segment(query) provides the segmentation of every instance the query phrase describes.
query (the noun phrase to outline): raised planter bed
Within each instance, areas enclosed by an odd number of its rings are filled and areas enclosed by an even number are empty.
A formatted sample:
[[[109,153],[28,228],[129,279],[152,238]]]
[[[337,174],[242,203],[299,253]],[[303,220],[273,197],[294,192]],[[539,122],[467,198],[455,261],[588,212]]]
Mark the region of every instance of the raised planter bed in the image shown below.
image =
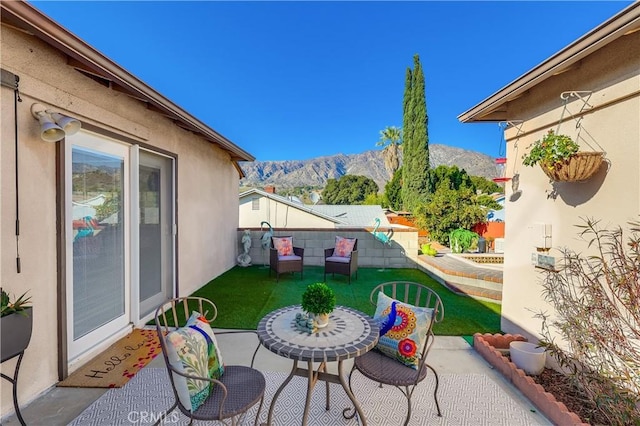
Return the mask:
[[[548,392],[530,376],[520,369],[504,355],[509,349],[510,341],[527,341],[524,336],[507,334],[487,334],[475,333],[474,338],[474,349],[498,371],[518,389],[550,420],[555,424],[562,425],[575,425],[588,426],[589,424],[582,421],[578,415],[568,409],[564,403],[557,401],[554,395]]]

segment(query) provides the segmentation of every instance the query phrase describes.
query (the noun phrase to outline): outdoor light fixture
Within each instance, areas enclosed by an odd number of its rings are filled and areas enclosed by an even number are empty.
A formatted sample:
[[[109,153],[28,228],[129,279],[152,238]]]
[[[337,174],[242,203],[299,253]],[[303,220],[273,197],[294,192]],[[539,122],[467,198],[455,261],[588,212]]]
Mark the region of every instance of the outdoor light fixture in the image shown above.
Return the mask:
[[[81,122],[76,119],[48,109],[43,104],[34,103],[31,107],[32,114],[39,122],[41,127],[41,131],[40,135],[43,140],[49,142],[56,142],[64,138],[65,136],[74,134],[81,129]]]

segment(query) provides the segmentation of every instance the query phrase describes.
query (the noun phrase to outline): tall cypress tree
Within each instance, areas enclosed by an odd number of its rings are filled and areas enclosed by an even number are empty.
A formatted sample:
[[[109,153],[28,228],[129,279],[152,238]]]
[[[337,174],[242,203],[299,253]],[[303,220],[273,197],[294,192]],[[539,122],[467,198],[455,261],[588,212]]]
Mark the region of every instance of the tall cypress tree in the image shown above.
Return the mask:
[[[406,71],[405,82],[405,88],[403,98],[403,149],[402,185],[401,194],[403,209],[408,210],[408,204],[409,194],[408,187],[403,183],[408,181],[408,175],[410,168],[409,164],[412,157],[411,152],[413,132],[412,127],[411,106],[412,108],[412,72],[409,66]]]
[[[414,57],[414,71],[408,70],[405,85],[405,93],[403,107],[403,126],[408,127],[409,131],[403,130],[404,137],[403,164],[403,184],[402,195],[404,208],[411,211],[422,201],[426,198],[429,192],[429,153],[427,128],[428,120],[426,106],[424,75],[417,53]]]
[[[414,203],[424,200],[429,193],[429,170],[430,166],[429,161],[428,126],[428,119],[426,106],[425,85],[423,70],[417,53],[414,57],[414,67],[412,87],[412,116],[414,121],[413,126],[412,155],[412,186],[414,193]]]

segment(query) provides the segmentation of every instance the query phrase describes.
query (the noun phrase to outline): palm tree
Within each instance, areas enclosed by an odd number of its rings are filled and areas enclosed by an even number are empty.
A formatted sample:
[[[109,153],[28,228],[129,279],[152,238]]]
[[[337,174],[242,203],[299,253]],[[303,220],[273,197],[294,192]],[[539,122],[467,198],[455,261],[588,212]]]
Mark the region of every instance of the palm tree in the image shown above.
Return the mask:
[[[402,129],[394,126],[388,126],[380,131],[380,139],[376,144],[376,146],[384,146],[383,155],[385,167],[391,177],[399,167],[399,147],[402,143]]]

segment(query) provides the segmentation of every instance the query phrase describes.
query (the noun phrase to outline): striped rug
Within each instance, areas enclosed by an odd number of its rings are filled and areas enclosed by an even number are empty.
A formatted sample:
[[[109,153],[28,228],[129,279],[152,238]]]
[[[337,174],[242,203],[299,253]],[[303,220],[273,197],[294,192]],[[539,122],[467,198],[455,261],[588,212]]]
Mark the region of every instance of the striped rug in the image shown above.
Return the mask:
[[[508,426],[550,424],[534,411],[525,409],[517,403],[495,383],[483,374],[442,374],[440,380],[439,401],[444,417],[437,417],[433,397],[433,383],[422,383],[414,393],[411,425],[501,425]],[[159,368],[144,368],[123,388],[111,389],[76,418],[70,425],[75,426],[153,424],[160,412],[171,405],[173,397],[166,370]],[[390,426],[403,424],[406,413],[406,400],[397,389],[390,387],[379,387],[356,372],[353,381],[356,396],[361,404],[369,425]],[[339,385],[331,384],[330,411],[325,410],[325,386],[320,381],[313,392],[308,426],[359,425],[357,419],[345,420],[341,411],[349,405],[347,396]],[[306,387],[306,379],[295,376],[277,400],[274,415],[274,425],[301,425]],[[267,372],[265,376],[267,380],[267,393],[259,422],[266,422],[268,406],[276,390],[286,377],[286,373]],[[188,425],[188,418],[177,411],[170,416],[166,424],[177,425]],[[252,424],[257,409],[256,405],[245,417],[242,424]],[[196,425],[205,423],[194,421]]]

